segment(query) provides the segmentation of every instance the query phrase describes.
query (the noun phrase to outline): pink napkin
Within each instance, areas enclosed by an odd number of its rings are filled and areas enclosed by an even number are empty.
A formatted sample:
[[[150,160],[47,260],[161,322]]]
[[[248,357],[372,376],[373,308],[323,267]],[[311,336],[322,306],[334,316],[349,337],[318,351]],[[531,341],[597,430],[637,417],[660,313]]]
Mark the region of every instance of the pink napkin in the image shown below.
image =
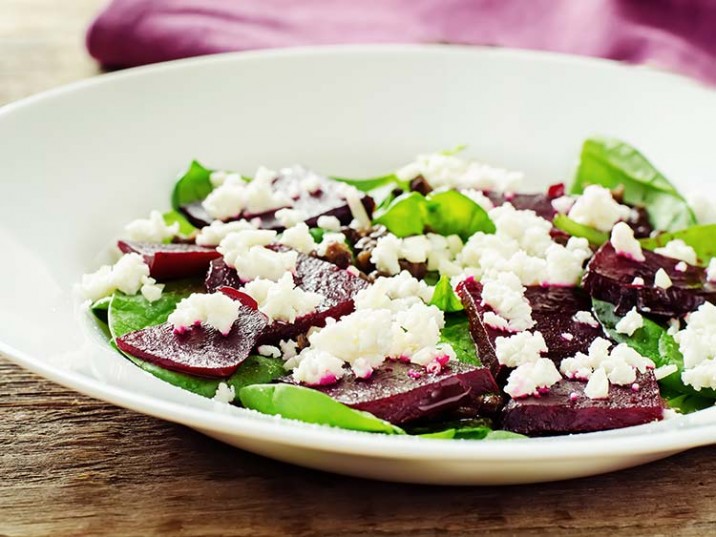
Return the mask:
[[[104,65],[115,67],[133,66],[185,57],[229,51],[317,44],[362,43],[441,43],[484,44],[565,52],[654,65],[684,73],[716,84],[716,0],[113,0],[88,29],[87,42],[89,53]]]

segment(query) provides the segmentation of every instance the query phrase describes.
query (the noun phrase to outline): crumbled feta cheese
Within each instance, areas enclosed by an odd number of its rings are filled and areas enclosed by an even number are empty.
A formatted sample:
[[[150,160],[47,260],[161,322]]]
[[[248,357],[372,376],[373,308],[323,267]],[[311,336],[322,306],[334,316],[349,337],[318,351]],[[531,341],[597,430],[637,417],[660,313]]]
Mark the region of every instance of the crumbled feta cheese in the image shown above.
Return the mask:
[[[202,228],[196,238],[196,244],[203,246],[218,246],[223,239],[229,234],[235,232],[256,229],[256,226],[246,220],[231,221],[226,223],[219,220],[215,220],[208,226]]]
[[[305,254],[309,254],[315,250],[317,246],[313,237],[310,233],[308,226],[305,223],[301,222],[286,229],[282,234],[279,240],[281,244],[285,245]]]
[[[371,377],[374,370],[372,366],[369,361],[361,358],[359,358],[351,364],[351,368],[354,374],[358,378],[363,379],[367,379]]]
[[[681,272],[685,272],[688,268],[687,262],[681,261],[675,265],[675,270]]]
[[[308,214],[304,211],[296,209],[284,208],[276,211],[275,216],[279,223],[286,228],[291,227],[304,222],[308,218]]]
[[[307,348],[300,353],[298,365],[293,371],[293,380],[312,386],[329,385],[334,383],[345,375],[344,361],[330,354],[330,353],[317,349]]]
[[[574,335],[570,333],[562,333],[561,336],[564,340],[568,341],[572,341],[574,339]]]
[[[179,233],[179,224],[175,222],[173,225],[167,225],[161,213],[155,210],[151,212],[148,219],[138,219],[131,222],[125,226],[125,236],[128,240],[144,242],[160,243],[175,236]]]
[[[594,328],[599,328],[599,323],[594,317],[591,312],[587,311],[579,311],[573,315],[573,320],[576,322],[586,324]]]
[[[567,214],[573,206],[575,202],[575,198],[565,195],[551,200],[551,204],[554,209],[557,213],[563,214]]]
[[[296,266],[297,256],[297,251],[279,252],[263,247],[274,242],[277,232],[272,230],[244,230],[228,234],[221,242],[217,249],[222,255],[227,265],[234,268],[242,281],[248,281],[258,278],[268,279],[276,281],[286,273],[294,271]]]
[[[500,273],[496,279],[483,280],[482,298],[483,303],[491,307],[496,314],[507,321],[509,330],[514,331],[520,331],[528,329],[534,326],[535,322],[532,318],[532,309],[524,294],[525,290],[519,279],[513,273]]]
[[[150,277],[146,277],[141,281],[143,282],[142,286],[140,290],[143,297],[150,302],[155,302],[160,299],[165,286],[165,284],[157,284],[155,279]]]
[[[376,267],[379,272],[389,274],[396,274],[400,272],[401,268],[399,264],[399,259],[401,247],[401,239],[392,234],[387,234],[377,240],[376,245],[372,251],[370,260]]]
[[[292,323],[298,318],[314,311],[319,304],[326,298],[320,294],[305,291],[295,286],[293,275],[289,272],[285,272],[276,282],[266,279],[258,278],[244,285],[243,291],[254,299],[258,304],[259,310],[267,316],[270,322],[281,321]]]
[[[416,352],[411,358],[411,362],[420,365],[427,367],[432,372],[438,372],[445,365],[451,361],[456,360],[456,354],[452,346],[446,343],[442,343],[432,347],[426,347]]]
[[[468,197],[483,209],[488,212],[494,208],[494,205],[488,196],[485,195],[482,191],[474,189],[466,189],[461,191],[461,193]]]
[[[549,351],[542,335],[539,331],[533,333],[525,331],[506,337],[497,337],[495,341],[495,352],[499,363],[508,367],[517,367],[525,363],[535,362],[540,359],[541,355]]]
[[[609,381],[606,372],[602,369],[597,369],[591,376],[585,387],[584,392],[587,397],[591,399],[604,399],[609,397]]]
[[[710,261],[708,265],[706,273],[707,277],[707,281],[712,283],[716,282],[716,257],[715,257],[710,260]]]
[[[681,328],[681,323],[679,319],[677,318],[672,318],[668,320],[669,326],[667,333],[672,336],[673,336],[677,333],[678,333]]]
[[[569,218],[578,223],[595,228],[601,231],[606,232],[610,231],[617,222],[630,219],[631,211],[629,207],[619,204],[612,196],[611,192],[607,188],[597,185],[589,185],[584,190],[583,194],[578,197],[568,214]]]
[[[226,182],[237,182],[243,180],[240,174],[234,172],[230,172],[223,170],[217,170],[210,173],[209,179],[213,187],[215,188],[220,186]]]
[[[323,235],[321,242],[317,245],[316,249],[316,253],[320,256],[325,256],[327,253],[329,247],[333,244],[338,244],[345,243],[346,239],[344,233],[338,233],[328,232]]]
[[[213,400],[219,402],[228,404],[234,401],[236,394],[234,386],[230,386],[225,382],[220,382],[217,387]]]
[[[315,194],[321,191],[321,178],[316,174],[312,172],[308,171],[305,177],[301,182],[301,188],[306,191],[310,194]]]
[[[634,332],[644,326],[644,319],[638,312],[634,306],[615,326],[617,332],[631,336],[635,333]]]
[[[672,286],[672,280],[663,268],[659,268],[655,275],[654,286],[655,286],[666,290]]]
[[[714,198],[704,195],[703,189],[700,188],[688,194],[687,197],[689,205],[694,212],[698,223],[701,224],[709,224],[716,223],[716,201]]]
[[[541,358],[536,361],[522,364],[510,373],[504,391],[513,398],[520,398],[539,394],[548,389],[562,378],[559,372],[552,361],[546,358]]]
[[[135,295],[144,287],[150,297],[154,297],[158,287],[154,279],[149,277],[149,268],[140,254],[130,253],[122,256],[113,266],[105,265],[99,268],[96,272],[83,275],[81,283],[81,289],[84,296],[93,301],[112,295],[116,290],[128,295]]]
[[[643,278],[637,276],[637,277],[634,278],[631,284],[631,285],[640,286],[644,286],[645,284],[645,282]]]
[[[654,370],[654,374],[657,381],[667,377],[678,371],[678,367],[673,364],[669,364],[657,368]]]
[[[168,316],[168,322],[173,325],[175,331],[181,333],[198,324],[204,323],[226,336],[231,330],[234,323],[239,318],[240,303],[221,293],[204,294],[194,293],[179,302],[174,311]]]
[[[282,356],[281,350],[277,347],[269,345],[262,345],[257,348],[258,355],[267,357],[278,358]]]
[[[352,187],[348,187],[343,190],[345,197],[352,215],[356,221],[359,229],[370,229],[372,222],[362,201],[362,196],[358,190]]]
[[[704,388],[716,388],[716,305],[706,302],[699,307],[695,312],[690,313],[687,319],[686,327],[673,336],[676,341],[684,358],[684,370],[681,375],[684,383],[692,386],[697,390]]]
[[[544,282],[553,285],[557,285],[572,286],[577,284],[582,276],[584,261],[590,258],[592,253],[587,240],[583,238],[571,237],[568,241],[566,247],[559,244],[555,243],[548,247],[546,253],[546,268],[547,274]]]
[[[533,256],[543,256],[549,246],[553,244],[550,234],[553,225],[547,220],[540,217],[532,210],[517,210],[509,202],[490,210],[489,215],[496,227],[496,234],[502,237],[508,237],[516,242],[520,249]]]
[[[634,232],[625,222],[618,222],[612,230],[610,241],[617,254],[640,262],[646,260],[639,241],[634,238]]]
[[[656,250],[653,251],[664,256],[680,260],[691,265],[696,265],[698,261],[696,252],[692,247],[687,245],[683,240],[675,239],[670,241],[663,247],[654,249]]]
[[[238,216],[245,213],[257,214],[284,207],[292,206],[292,200],[283,192],[273,190],[272,184],[277,174],[262,167],[257,170],[255,177],[249,182],[238,180],[229,181],[228,177],[223,183],[212,191],[202,203],[203,207],[212,218],[224,220]]]
[[[330,216],[322,215],[317,220],[317,226],[322,229],[330,231],[334,231],[338,232],[341,228],[341,224],[338,218],[334,216]]]
[[[281,353],[281,358],[286,361],[288,361],[296,357],[298,353],[298,345],[296,341],[292,340],[279,340],[279,346]]]
[[[358,292],[354,298],[355,309],[388,309],[395,312],[401,309],[406,309],[415,303],[423,302],[428,304],[432,298],[434,289],[423,281],[415,278],[407,271],[403,271],[392,277],[379,277],[369,287]]]

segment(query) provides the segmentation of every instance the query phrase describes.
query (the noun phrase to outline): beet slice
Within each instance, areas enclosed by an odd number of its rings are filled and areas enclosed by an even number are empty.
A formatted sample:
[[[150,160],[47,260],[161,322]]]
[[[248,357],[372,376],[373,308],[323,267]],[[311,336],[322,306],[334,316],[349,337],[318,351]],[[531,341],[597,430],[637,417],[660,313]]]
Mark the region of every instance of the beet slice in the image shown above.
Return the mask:
[[[637,375],[638,391],[633,390],[630,386],[611,385],[608,399],[590,399],[583,393],[587,382],[565,379],[552,386],[549,392],[538,397],[533,396],[509,401],[503,410],[502,425],[504,429],[530,436],[588,432],[621,428],[663,419],[663,406],[656,380],[652,371]]]
[[[265,315],[242,304],[239,316],[226,337],[213,328],[203,324],[191,328],[180,334],[175,333],[172,326],[168,323],[150,327],[121,336],[116,340],[118,348],[123,352],[172,370],[204,377],[229,377],[249,355],[266,325]]]
[[[429,373],[422,367],[395,361],[389,361],[375,371],[370,379],[364,380],[351,375],[343,378],[335,385],[314,387],[345,405],[368,412],[395,425],[420,420],[433,419],[459,408],[472,408],[476,416],[483,403],[481,395],[500,391],[487,368],[456,362],[451,364],[438,373]]]
[[[588,264],[583,280],[583,285],[592,297],[615,304],[615,312],[619,315],[625,315],[633,306],[642,313],[666,317],[682,317],[696,309],[706,301],[716,303],[716,285],[707,281],[705,268],[688,265],[684,271],[675,270],[680,261],[643,249],[645,260],[642,262],[617,254],[612,244],[607,241],[596,253]],[[655,274],[660,269],[664,269],[672,281],[672,286],[665,290],[654,286]],[[634,278],[644,279],[645,285],[633,285]]]
[[[558,366],[563,358],[573,356],[578,352],[587,352],[590,344],[598,337],[605,337],[601,327],[575,321],[573,317],[578,311],[591,311],[591,300],[588,294],[578,287],[552,287],[530,286],[525,289],[525,295],[532,308],[532,317],[536,324],[532,330],[541,332],[549,351],[545,356],[553,360]],[[498,336],[508,337],[511,333],[491,327],[483,322],[485,312],[492,311],[490,307],[482,304],[482,284],[473,279],[467,279],[459,284],[457,291],[463,303],[469,319],[471,335],[477,346],[480,359],[488,367],[500,384],[504,385],[510,369],[498,362],[495,352],[495,341]],[[564,338],[562,334],[569,334],[573,337]]]
[[[334,216],[344,225],[349,224],[353,217],[349,207],[342,193],[343,184],[299,166],[282,169],[273,183],[274,190],[286,192],[293,196],[293,209],[302,211],[307,214],[306,224],[310,227],[316,227],[319,216]],[[213,219],[206,213],[200,201],[180,207],[182,211],[194,226],[201,227],[208,225]],[[259,214],[246,214],[238,215],[236,219],[243,218],[247,219],[258,218],[260,228],[267,229],[283,230],[284,226],[275,217],[275,210]],[[374,201],[370,196],[364,195],[361,200],[369,215],[372,214],[375,205]],[[314,184],[316,189],[312,191],[306,188],[304,183],[308,180]]]
[[[117,244],[120,250],[125,253],[137,253],[143,256],[145,263],[150,267],[150,275],[159,281],[204,275],[212,260],[221,256],[215,249],[186,243],[172,243],[168,244],[127,241],[120,240]]]
[[[236,289],[240,288],[242,284],[238,275],[235,269],[227,265],[222,256],[211,261],[209,267],[205,280],[205,286],[208,293],[212,293],[223,287],[231,287]]]
[[[532,210],[539,216],[551,222],[557,213],[551,203],[552,199],[559,196],[550,197],[549,195],[541,193],[533,194],[523,194],[515,193],[506,194],[501,192],[489,191],[484,191],[484,193],[492,202],[495,206],[499,206],[505,203],[510,203],[518,210]]]

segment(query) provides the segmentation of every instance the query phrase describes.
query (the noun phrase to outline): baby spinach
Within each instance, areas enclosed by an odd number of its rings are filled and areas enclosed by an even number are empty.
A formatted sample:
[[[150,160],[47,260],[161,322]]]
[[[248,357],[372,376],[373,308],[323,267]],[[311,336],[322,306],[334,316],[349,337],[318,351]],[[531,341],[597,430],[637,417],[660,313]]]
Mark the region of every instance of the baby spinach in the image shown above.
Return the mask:
[[[460,312],[445,315],[445,325],[441,331],[440,342],[450,344],[453,348],[456,354],[458,361],[479,366],[481,363],[477,354],[476,346],[470,334],[470,328],[468,319],[464,312]]]
[[[188,236],[197,231],[197,228],[192,225],[186,218],[183,214],[175,210],[167,211],[163,216],[165,223],[169,226],[175,223],[179,223],[179,234],[184,236]]]
[[[388,205],[377,210],[374,216],[375,223],[384,225],[388,230],[397,236],[402,237],[421,234],[428,231],[443,235],[457,234],[465,241],[476,232],[495,233],[495,227],[485,210],[467,196],[455,190],[432,192],[426,196],[416,192],[405,193],[392,200]]]
[[[636,149],[617,139],[591,138],[584,141],[579,164],[571,190],[575,194],[581,193],[588,184],[598,184],[611,189],[624,188],[624,201],[632,206],[640,205],[646,208],[651,223],[657,230],[674,231],[696,224],[696,218],[684,198],[664,176]]]
[[[700,225],[692,226],[682,230],[668,233],[664,233],[652,238],[645,238],[640,240],[642,247],[649,250],[653,250],[665,246],[669,241],[679,239],[694,249],[701,264],[706,265],[712,257],[716,257],[716,224]]]
[[[565,215],[559,214],[554,217],[553,224],[556,228],[565,232],[572,236],[586,238],[593,246],[600,246],[609,240],[609,234],[588,226],[576,222]]]
[[[333,180],[347,184],[354,187],[363,192],[369,192],[378,188],[390,186],[404,190],[408,190],[409,186],[409,182],[400,180],[394,173],[378,177],[358,179],[338,177],[329,177]]]
[[[206,168],[194,159],[186,171],[179,179],[175,185],[171,200],[173,209],[178,211],[182,206],[205,199],[213,189],[210,177],[212,170]]]
[[[442,439],[454,439],[477,440],[500,440],[523,439],[528,437],[523,435],[509,431],[501,430],[493,430],[485,425],[481,427],[471,427],[447,429],[442,431],[421,434],[421,438]]]
[[[266,414],[283,416],[282,417],[310,423],[326,425],[351,430],[392,434],[404,434],[403,430],[366,412],[355,410],[316,390],[299,386],[287,384],[258,384],[243,388],[239,392],[239,397],[244,407]]]
[[[436,285],[429,305],[434,305],[444,312],[453,312],[462,311],[464,308],[461,301],[454,291],[449,277],[442,275]]]

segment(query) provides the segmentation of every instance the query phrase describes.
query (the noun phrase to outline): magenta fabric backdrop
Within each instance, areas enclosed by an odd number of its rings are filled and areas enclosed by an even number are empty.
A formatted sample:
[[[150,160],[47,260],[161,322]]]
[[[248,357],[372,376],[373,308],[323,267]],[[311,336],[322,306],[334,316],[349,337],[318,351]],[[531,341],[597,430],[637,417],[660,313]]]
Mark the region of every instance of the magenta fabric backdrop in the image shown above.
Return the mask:
[[[101,12],[88,30],[87,45],[90,54],[103,64],[114,67],[133,66],[179,58],[220,52],[317,44],[367,43],[448,43],[494,45],[564,52],[648,64],[681,72],[716,84],[716,0],[219,0],[114,0]]]

